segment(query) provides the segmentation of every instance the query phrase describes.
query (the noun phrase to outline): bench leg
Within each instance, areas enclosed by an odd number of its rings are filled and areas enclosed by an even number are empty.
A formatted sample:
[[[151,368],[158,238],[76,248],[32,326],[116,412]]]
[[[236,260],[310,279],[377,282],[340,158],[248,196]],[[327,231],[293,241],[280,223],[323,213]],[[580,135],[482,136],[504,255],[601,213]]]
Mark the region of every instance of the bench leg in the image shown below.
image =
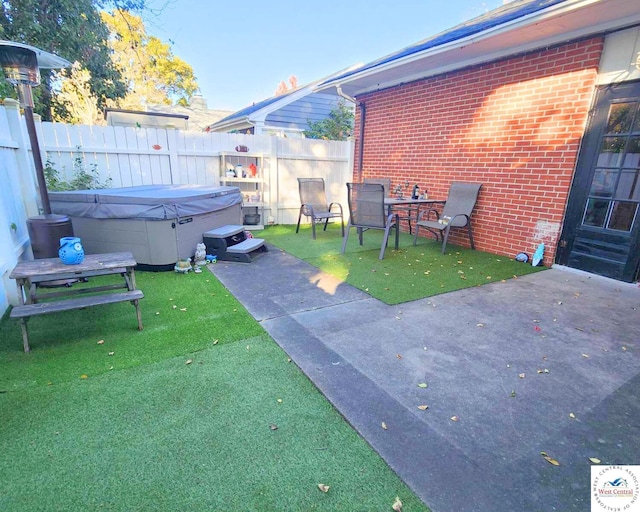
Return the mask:
[[[29,354],[30,350],[29,341],[28,337],[27,322],[28,318],[21,318],[20,321],[22,333],[24,352]]]
[[[132,302],[136,309],[136,313],[138,324],[138,330],[143,330],[143,327],[141,315],[141,311],[139,305],[139,300],[130,301]]]

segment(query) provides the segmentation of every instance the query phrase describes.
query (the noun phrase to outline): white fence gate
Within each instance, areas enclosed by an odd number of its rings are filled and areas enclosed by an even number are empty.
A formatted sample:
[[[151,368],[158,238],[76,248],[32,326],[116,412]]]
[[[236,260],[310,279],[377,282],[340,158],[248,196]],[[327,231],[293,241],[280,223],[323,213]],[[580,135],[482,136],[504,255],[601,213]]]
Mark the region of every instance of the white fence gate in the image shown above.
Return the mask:
[[[176,130],[124,127],[69,125],[61,123],[40,123],[37,127],[43,160],[58,171],[60,178],[66,181],[73,179],[78,156],[86,171],[95,169],[101,182],[109,180],[111,188],[152,184],[219,184],[221,152],[234,152],[237,145],[247,146],[250,152],[263,155],[265,187],[269,191],[264,213],[274,218],[276,223],[291,224],[296,222],[299,208],[297,177],[324,177],[329,201],[339,201],[346,210],[346,182],[351,180],[353,165],[353,143],[234,134],[189,132]],[[7,277],[19,259],[30,257],[30,247],[26,224],[27,217],[38,214],[36,180],[25,126],[16,101],[6,99],[4,107],[0,107],[0,181],[3,185],[0,191],[0,267],[2,278],[0,285],[0,314],[17,301],[15,283]]]

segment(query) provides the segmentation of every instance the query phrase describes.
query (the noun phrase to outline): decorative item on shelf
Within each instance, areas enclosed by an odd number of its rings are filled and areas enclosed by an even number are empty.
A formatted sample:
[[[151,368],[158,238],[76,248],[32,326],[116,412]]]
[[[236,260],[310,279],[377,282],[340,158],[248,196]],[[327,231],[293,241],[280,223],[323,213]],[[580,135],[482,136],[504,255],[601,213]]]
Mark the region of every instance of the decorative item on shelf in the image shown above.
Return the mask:
[[[176,265],[174,267],[175,272],[180,273],[186,274],[187,273],[191,270],[191,259],[189,258],[184,258],[186,259],[181,259],[177,261]]]
[[[205,265],[206,263],[206,247],[204,243],[198,243],[196,247],[195,255],[194,257],[195,265]]]
[[[236,174],[234,170],[230,169],[225,172],[227,178],[235,178],[236,176]]]
[[[256,177],[257,173],[257,166],[253,163],[252,162],[249,166],[250,173],[251,177]]]
[[[412,191],[412,199],[418,199],[420,194],[419,191],[419,186],[416,184],[415,184]]]
[[[60,239],[59,257],[63,264],[70,265],[80,264],[84,259],[84,255],[85,255],[83,247],[81,243],[81,239],[77,237],[64,237]]]
[[[235,174],[237,178],[241,178],[245,177],[243,166],[242,164],[237,164],[235,168]]]
[[[238,152],[248,152],[249,148],[245,145],[239,145],[235,147],[235,150]]]

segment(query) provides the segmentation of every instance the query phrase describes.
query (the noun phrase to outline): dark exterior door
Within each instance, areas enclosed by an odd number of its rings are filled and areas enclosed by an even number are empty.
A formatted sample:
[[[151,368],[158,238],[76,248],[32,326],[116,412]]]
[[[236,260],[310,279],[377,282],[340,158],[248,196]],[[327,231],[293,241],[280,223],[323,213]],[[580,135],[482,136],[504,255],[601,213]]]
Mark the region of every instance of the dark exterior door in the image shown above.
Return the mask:
[[[557,261],[562,264],[627,282],[638,280],[640,228],[640,81],[601,87],[597,93],[596,104],[586,131],[579,157],[574,180],[568,202],[562,236],[559,244]]]

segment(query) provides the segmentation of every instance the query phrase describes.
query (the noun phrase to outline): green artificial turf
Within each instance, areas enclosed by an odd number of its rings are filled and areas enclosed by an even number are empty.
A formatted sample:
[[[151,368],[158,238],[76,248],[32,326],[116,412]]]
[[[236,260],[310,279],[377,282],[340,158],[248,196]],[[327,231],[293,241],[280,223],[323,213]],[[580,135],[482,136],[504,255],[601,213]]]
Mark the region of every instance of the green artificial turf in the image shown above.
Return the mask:
[[[14,512],[95,510],[122,511],[354,511],[389,510],[397,495],[404,502],[403,511],[428,510],[354,431],[284,353],[216,279],[206,271],[201,274],[137,273],[137,282],[146,295],[141,302],[145,331],[137,332],[134,308],[128,304],[117,304],[30,319],[32,353],[24,355],[18,323],[3,317],[0,329],[0,509]],[[330,486],[326,494],[318,489],[318,483]]]
[[[394,235],[391,236],[383,260],[378,259],[384,231],[378,230],[369,230],[364,233],[363,247],[359,245],[355,229],[351,230],[345,254],[341,254],[342,240],[340,226],[332,223],[325,232],[318,224],[316,240],[311,239],[311,225],[301,226],[299,233],[295,234],[295,226],[287,225],[270,226],[257,234],[268,242],[388,304],[396,304],[479,285],[496,282],[542,270],[545,267],[533,267],[510,258],[464,248],[448,244],[444,256],[441,252],[441,242],[420,237],[417,245],[413,247],[413,237],[402,232],[400,236],[399,250],[394,249]]]

